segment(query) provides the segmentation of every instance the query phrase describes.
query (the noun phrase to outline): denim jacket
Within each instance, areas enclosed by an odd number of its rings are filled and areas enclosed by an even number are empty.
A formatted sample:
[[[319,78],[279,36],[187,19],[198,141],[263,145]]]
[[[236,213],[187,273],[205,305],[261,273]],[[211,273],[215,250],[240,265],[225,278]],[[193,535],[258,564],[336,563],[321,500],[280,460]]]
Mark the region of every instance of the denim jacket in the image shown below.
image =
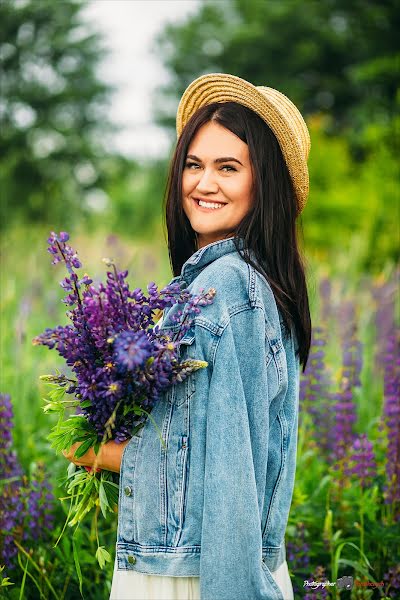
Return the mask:
[[[295,355],[296,335],[285,328],[269,284],[257,271],[246,263],[235,249],[233,237],[209,244],[195,252],[183,265],[180,276],[172,278],[196,294],[211,287],[217,289],[213,303],[202,308],[191,329],[185,334],[180,347],[181,359],[192,358],[208,361],[208,367],[196,371],[184,381],[169,388],[155,405],[151,413],[159,432],[150,419],[125,447],[121,465],[117,549],[117,569],[169,576],[200,576],[201,600],[283,600],[282,593],[271,575],[285,560],[285,533],[294,485],[297,441],[299,384],[299,358]],[[165,312],[161,329],[171,328],[170,317],[179,306],[175,305]],[[166,449],[162,446],[159,435],[165,441]]]

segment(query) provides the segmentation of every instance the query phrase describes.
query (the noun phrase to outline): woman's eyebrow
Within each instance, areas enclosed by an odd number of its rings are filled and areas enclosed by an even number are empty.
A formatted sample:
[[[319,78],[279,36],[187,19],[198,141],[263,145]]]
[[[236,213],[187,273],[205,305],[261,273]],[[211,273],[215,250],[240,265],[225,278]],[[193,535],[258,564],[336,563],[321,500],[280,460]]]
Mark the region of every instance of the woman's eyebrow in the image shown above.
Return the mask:
[[[237,159],[233,157],[222,157],[214,160],[214,163],[218,163],[217,164],[225,162],[236,162],[242,166],[244,165]],[[189,154],[191,155],[187,155],[187,159],[191,159],[196,161],[198,162],[202,162],[200,158],[199,158],[195,155]]]

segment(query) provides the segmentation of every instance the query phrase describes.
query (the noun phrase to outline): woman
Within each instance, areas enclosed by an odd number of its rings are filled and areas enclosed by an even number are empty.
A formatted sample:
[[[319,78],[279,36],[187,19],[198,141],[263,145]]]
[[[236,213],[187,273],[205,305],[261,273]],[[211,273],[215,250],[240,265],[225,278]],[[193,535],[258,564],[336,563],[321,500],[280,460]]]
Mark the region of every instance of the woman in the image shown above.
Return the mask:
[[[270,88],[256,87],[240,78],[225,74],[209,74],[196,79],[183,94],[177,113],[178,142],[171,166],[166,205],[169,254],[175,279],[194,293],[211,288],[217,289],[213,304],[203,307],[180,346],[181,359],[194,358],[207,361],[208,367],[192,374],[185,382],[172,386],[151,411],[168,449],[161,444],[158,433],[149,419],[139,433],[122,446],[111,442],[103,448],[101,465],[121,473],[117,551],[111,599],[151,599],[252,600],[293,599],[293,593],[285,557],[284,537],[293,492],[297,445],[299,368],[306,365],[310,344],[311,326],[306,283],[296,237],[296,218],[304,207],[308,193],[307,161],[310,144],[308,130],[298,110],[283,94]],[[174,306],[165,312],[161,329],[176,328],[171,318],[179,306]],[[78,463],[90,465],[93,457],[89,454]]]

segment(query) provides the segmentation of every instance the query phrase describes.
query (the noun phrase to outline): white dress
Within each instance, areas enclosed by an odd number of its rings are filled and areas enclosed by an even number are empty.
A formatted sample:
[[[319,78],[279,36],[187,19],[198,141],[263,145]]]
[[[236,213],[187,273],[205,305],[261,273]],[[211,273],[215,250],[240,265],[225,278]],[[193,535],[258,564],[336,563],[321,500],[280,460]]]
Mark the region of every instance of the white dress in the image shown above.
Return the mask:
[[[200,600],[200,578],[196,576],[186,577],[176,577],[147,574],[132,570],[117,570],[117,558],[115,561],[110,600]],[[292,585],[286,559],[279,568],[271,574],[280,589],[281,589],[284,600],[294,600]],[[163,317],[156,324],[161,325]]]
[[[200,578],[195,576],[189,577],[177,577],[146,574],[131,570],[117,570],[117,561],[115,561],[114,572],[110,600],[200,600]],[[281,590],[284,600],[294,600],[293,590],[286,559],[277,570],[271,573],[273,578]]]

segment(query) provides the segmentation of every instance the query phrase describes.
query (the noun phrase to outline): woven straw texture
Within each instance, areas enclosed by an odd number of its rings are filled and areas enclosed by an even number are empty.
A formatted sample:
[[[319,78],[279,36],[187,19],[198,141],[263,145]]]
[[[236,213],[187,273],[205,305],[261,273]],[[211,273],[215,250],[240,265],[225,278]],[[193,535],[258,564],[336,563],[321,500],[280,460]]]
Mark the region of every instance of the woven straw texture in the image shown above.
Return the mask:
[[[200,107],[216,102],[226,102],[233,101],[248,107],[259,115],[269,126],[277,138],[293,182],[297,198],[298,208],[298,215],[303,209],[307,200],[309,189],[309,179],[307,161],[310,149],[310,138],[306,123],[296,106],[283,94],[275,89],[263,86],[255,86],[239,77],[227,74],[214,73],[202,76],[193,81],[184,92],[178,107],[176,123],[178,139],[184,127],[191,117]]]

